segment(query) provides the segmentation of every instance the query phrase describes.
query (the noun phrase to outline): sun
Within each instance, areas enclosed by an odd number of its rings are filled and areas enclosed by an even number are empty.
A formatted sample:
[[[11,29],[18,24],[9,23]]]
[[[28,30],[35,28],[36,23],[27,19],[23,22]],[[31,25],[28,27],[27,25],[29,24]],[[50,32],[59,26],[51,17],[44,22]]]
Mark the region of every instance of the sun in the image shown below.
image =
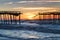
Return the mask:
[[[33,16],[28,16],[28,19],[33,19]]]
[[[38,19],[38,17],[34,17],[37,15],[34,13],[24,13],[21,15],[21,19],[26,20],[31,20]]]
[[[36,15],[34,14],[29,13],[25,15],[28,17],[26,18],[31,20],[34,19],[33,17]]]

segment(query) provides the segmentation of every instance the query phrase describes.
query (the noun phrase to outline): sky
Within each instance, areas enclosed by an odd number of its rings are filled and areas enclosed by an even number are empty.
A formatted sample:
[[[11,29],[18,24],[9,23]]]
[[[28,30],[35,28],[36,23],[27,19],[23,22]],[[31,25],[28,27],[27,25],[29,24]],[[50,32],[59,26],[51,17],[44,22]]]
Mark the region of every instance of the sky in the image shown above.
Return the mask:
[[[60,0],[0,0],[0,10],[9,10],[9,9],[14,9],[15,10],[15,9],[18,10],[18,9],[21,11],[22,11],[23,14],[21,16],[24,19],[28,19],[29,18],[32,19],[33,16],[35,16],[38,12],[40,12],[41,10],[45,12],[47,11],[51,12],[51,11],[56,11],[56,9],[54,7],[56,7],[58,9],[60,8]],[[29,7],[31,7],[30,9]],[[50,8],[51,6],[52,8]],[[21,8],[23,9],[21,10]],[[38,18],[37,16],[36,18]],[[26,15],[25,15],[26,12]],[[26,7],[26,8],[25,8]],[[54,9],[53,9],[54,8]],[[59,10],[60,11],[60,10]],[[36,13],[36,14],[35,13]],[[42,16],[41,17],[42,17]]]
[[[13,8],[20,7],[60,7],[60,0],[0,0],[0,10]]]

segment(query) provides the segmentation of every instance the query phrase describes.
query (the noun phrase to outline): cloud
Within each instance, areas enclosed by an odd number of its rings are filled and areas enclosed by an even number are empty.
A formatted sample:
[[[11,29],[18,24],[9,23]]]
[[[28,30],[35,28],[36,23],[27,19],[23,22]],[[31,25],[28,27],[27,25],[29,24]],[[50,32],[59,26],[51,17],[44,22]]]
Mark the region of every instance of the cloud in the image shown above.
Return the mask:
[[[15,5],[13,4],[18,5],[20,4],[21,5],[26,5],[31,4],[29,5],[40,4],[45,4],[45,2],[41,1],[19,1],[15,2],[11,2],[3,3],[7,5],[13,5],[11,4]]]
[[[9,2],[8,4],[13,4],[13,2]]]
[[[60,2],[60,1],[19,1],[15,2],[9,2],[4,4],[10,4],[8,5],[12,4],[16,4],[21,3],[19,4],[24,3],[37,3],[35,4],[40,3],[44,4],[42,3],[52,2]]]
[[[25,1],[20,0],[22,1],[17,1],[13,2],[13,1],[5,3],[5,5],[7,5],[11,7],[56,7],[60,7],[59,3],[60,5],[60,1],[55,1],[49,0],[50,1],[45,0],[47,1],[41,0],[40,1],[34,0],[36,1],[32,0],[34,1],[30,0],[32,1],[27,0],[29,1],[25,0],[27,1],[23,0]],[[53,5],[54,5],[55,6],[53,6]]]
[[[33,3],[37,4],[38,3],[43,4],[49,2],[60,2],[60,1],[46,1],[42,0],[44,1],[20,1],[14,2],[10,2],[4,3],[9,5],[13,4],[17,4],[28,3],[32,3],[33,5]]]
[[[48,2],[60,2],[60,1],[45,1]]]
[[[41,1],[20,1],[16,3],[32,3],[39,2],[43,2]]]
[[[15,3],[13,2],[9,2],[7,3],[4,4],[10,5]]]
[[[60,0],[32,0],[34,1],[30,0],[31,1],[27,0],[29,1],[19,1],[15,3],[30,3],[41,2],[60,2]]]
[[[30,1],[18,1],[20,2],[15,2],[18,3],[26,3]]]

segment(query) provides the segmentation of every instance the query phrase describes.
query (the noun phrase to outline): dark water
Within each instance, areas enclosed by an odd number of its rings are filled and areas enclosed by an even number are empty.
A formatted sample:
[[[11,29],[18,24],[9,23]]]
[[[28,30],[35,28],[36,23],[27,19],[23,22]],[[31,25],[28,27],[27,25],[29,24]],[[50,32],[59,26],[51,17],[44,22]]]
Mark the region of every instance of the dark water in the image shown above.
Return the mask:
[[[35,20],[35,21],[32,20],[32,21],[29,21],[29,20],[21,20],[20,22],[19,21],[12,21],[12,24],[11,21],[2,21],[2,22],[0,22],[0,40],[60,40],[60,23],[58,21],[55,20],[55,21],[47,21],[45,20],[45,21],[38,21],[38,20]],[[20,22],[21,22],[21,23]],[[43,22],[44,22],[44,23]]]

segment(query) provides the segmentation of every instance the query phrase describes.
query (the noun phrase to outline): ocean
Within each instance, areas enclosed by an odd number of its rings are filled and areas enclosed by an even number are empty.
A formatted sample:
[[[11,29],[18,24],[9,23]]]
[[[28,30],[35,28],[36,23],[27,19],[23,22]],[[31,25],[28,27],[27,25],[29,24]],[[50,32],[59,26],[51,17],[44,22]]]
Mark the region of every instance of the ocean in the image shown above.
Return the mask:
[[[56,21],[53,23],[51,22],[51,23],[47,23],[48,21],[46,21],[44,24],[43,21],[40,22],[41,21],[35,20],[34,22],[33,20],[9,21],[9,22],[8,21],[2,21],[2,23],[0,22],[0,40],[60,40],[60,26],[59,23],[55,23]],[[12,22],[12,23],[11,23]],[[46,23],[46,24],[45,24]]]

